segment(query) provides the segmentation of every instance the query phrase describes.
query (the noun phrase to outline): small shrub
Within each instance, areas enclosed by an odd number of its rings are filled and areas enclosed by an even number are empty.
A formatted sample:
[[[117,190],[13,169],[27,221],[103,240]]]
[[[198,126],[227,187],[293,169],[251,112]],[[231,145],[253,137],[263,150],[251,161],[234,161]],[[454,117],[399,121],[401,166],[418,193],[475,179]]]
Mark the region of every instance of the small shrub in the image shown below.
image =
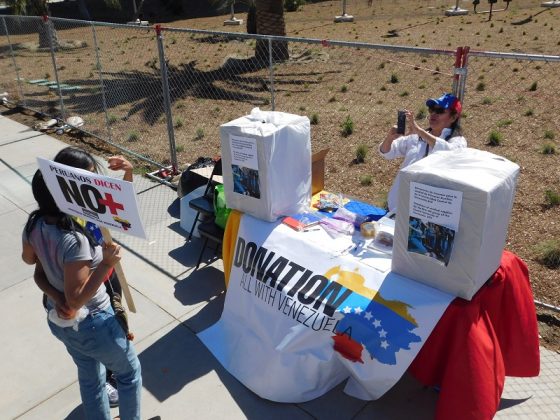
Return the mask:
[[[385,91],[388,89],[384,86],[383,85],[380,89],[380,91]]]
[[[139,134],[137,132],[133,131],[131,132],[129,132],[127,139],[130,142],[137,142],[139,139]]]
[[[500,120],[497,122],[497,126],[500,128],[506,127],[512,124],[513,122],[513,120],[509,119],[503,119],[505,120]]]
[[[299,109],[300,112],[302,112],[306,110],[306,107],[304,106],[300,106]]]
[[[408,91],[404,91],[398,95],[401,97],[405,97],[409,96],[409,92]]]
[[[354,132],[354,123],[350,116],[347,116],[345,120],[341,125],[341,134],[345,137],[349,136],[350,135]]]
[[[363,163],[367,154],[368,148],[367,150],[367,146],[363,145],[359,145],[356,150],[356,162],[359,163]]]
[[[560,240],[548,240],[541,243],[537,245],[536,250],[538,254],[537,258],[539,262],[549,268],[554,269],[560,267]]]
[[[483,105],[488,105],[492,104],[492,99],[488,97],[485,97],[482,102]]]
[[[319,122],[319,117],[317,113],[315,113],[311,115],[310,120],[310,124],[315,125],[317,125]]]
[[[174,128],[178,129],[182,127],[183,127],[184,124],[182,119],[179,117],[175,119]]]
[[[545,201],[547,205],[548,206],[553,207],[559,205],[560,205],[560,194],[554,191],[550,190],[546,190],[545,193]]]
[[[378,70],[384,69],[385,65],[385,63],[383,62],[379,64],[377,68],[378,68]]]
[[[476,90],[479,91],[484,91],[486,87],[486,86],[484,82],[479,82],[476,87]]]
[[[176,152],[179,153],[184,152],[185,148],[183,145],[180,145],[176,147]]]
[[[336,102],[337,100],[335,96],[331,96],[333,97],[329,98],[328,102],[331,103]]]
[[[301,6],[305,4],[305,0],[285,0],[284,3],[284,7],[287,12],[294,12],[298,10]]]
[[[399,78],[396,74],[392,73],[390,79],[390,83],[394,84],[399,83]]]
[[[555,154],[556,152],[556,148],[554,144],[555,143],[547,142],[541,146],[541,153],[547,155]]]
[[[544,134],[544,138],[550,140],[554,139],[555,135],[553,131],[549,130],[545,130]]]
[[[363,175],[359,177],[359,181],[362,186],[368,186],[372,184],[373,179],[372,175]]]
[[[537,89],[537,87],[538,85],[536,81],[532,83],[529,89],[529,91],[536,91]]]
[[[534,113],[533,109],[529,109],[525,111],[524,116],[533,116],[534,114]]]
[[[118,121],[118,117],[116,115],[112,114],[111,113],[108,117],[108,124],[110,125],[114,124]]]
[[[422,120],[426,118],[427,116],[427,108],[424,106],[422,106],[418,111],[415,117],[418,120]]]
[[[344,93],[347,92],[348,88],[346,85],[343,85],[340,90],[343,94]]]
[[[489,135],[488,138],[488,145],[493,146],[500,146],[503,141],[503,134],[495,130],[492,130]]]
[[[204,130],[201,128],[197,128],[195,136],[196,141],[197,140],[201,140],[205,135]]]

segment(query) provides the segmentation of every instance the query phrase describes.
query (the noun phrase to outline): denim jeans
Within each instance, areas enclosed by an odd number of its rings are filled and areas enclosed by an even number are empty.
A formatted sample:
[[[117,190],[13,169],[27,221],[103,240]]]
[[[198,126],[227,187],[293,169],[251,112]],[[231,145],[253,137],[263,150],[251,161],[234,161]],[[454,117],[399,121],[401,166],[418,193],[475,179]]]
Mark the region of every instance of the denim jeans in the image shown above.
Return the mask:
[[[140,420],[140,401],[142,384],[140,363],[132,344],[126,337],[114,315],[113,308],[90,314],[78,325],[78,332],[71,327],[61,328],[49,321],[49,326],[53,334],[64,343],[68,352],[72,357],[78,369],[78,377],[81,396],[87,419],[98,420],[111,420],[108,397],[105,390],[105,367],[113,371],[116,379],[119,396],[119,415],[122,420]]]

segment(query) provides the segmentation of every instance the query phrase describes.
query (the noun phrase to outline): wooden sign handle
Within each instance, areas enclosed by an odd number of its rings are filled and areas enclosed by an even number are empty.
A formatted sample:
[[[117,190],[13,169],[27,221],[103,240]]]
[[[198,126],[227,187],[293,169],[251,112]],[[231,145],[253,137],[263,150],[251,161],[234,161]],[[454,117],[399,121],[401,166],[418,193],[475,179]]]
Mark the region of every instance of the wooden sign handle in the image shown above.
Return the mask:
[[[116,272],[118,280],[121,286],[122,291],[126,301],[129,311],[136,314],[136,310],[134,302],[127,282],[120,261],[114,265],[114,269]],[[105,244],[112,244],[113,242],[111,235],[108,229],[104,227],[100,227]]]

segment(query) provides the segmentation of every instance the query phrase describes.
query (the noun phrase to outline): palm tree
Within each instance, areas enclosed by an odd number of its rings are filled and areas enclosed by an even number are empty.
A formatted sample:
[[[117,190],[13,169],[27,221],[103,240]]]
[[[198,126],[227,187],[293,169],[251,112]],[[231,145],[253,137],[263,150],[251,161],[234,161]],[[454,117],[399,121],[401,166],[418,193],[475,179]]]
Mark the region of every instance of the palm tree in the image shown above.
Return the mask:
[[[11,6],[15,15],[47,16],[50,14],[48,9],[47,0],[7,0],[7,4]],[[50,20],[41,20],[39,31],[39,48],[50,48],[50,43],[49,39],[52,35],[53,48],[58,48],[59,44],[55,29]],[[49,28],[50,30],[50,37],[49,34]]]
[[[15,15],[42,16],[50,16],[47,0],[6,0],[8,5],[11,6]],[[53,48],[58,49],[60,46],[55,28],[50,20],[42,20],[39,29],[39,48],[50,48],[49,35],[49,28],[50,30],[50,35],[52,38]],[[89,20],[89,13],[83,0],[79,0],[79,9],[82,14],[82,18]],[[110,7],[120,9],[121,7],[119,0],[104,0],[104,3]],[[144,4],[141,0],[140,7]]]
[[[257,34],[265,35],[286,36],[285,22],[284,17],[284,0],[255,0],[255,17]],[[283,61],[289,58],[288,46],[286,41],[272,41],[272,59],[275,61]],[[257,40],[255,52],[255,57],[262,60],[269,60],[269,48],[268,41],[264,40]]]
[[[247,4],[249,7],[247,18],[247,33],[264,35],[285,36],[286,34],[284,15],[284,0],[237,0],[240,2]],[[282,61],[289,58],[288,46],[286,41],[272,41],[272,59],[276,61]],[[255,57],[260,60],[269,61],[269,43],[265,40],[257,40],[255,51]],[[213,4],[219,9],[229,8],[233,0],[209,0]]]

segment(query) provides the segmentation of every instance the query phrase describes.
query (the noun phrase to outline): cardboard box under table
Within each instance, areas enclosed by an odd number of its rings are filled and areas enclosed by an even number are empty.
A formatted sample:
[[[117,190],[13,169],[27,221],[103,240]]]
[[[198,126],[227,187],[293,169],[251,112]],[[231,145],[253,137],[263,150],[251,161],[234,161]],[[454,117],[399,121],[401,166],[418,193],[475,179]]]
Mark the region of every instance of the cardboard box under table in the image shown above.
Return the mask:
[[[400,180],[393,252],[392,271],[465,299],[470,299],[495,271],[499,265],[505,243],[519,170],[519,166],[502,157],[487,152],[474,149],[461,149],[453,151],[435,153],[399,171]]]

